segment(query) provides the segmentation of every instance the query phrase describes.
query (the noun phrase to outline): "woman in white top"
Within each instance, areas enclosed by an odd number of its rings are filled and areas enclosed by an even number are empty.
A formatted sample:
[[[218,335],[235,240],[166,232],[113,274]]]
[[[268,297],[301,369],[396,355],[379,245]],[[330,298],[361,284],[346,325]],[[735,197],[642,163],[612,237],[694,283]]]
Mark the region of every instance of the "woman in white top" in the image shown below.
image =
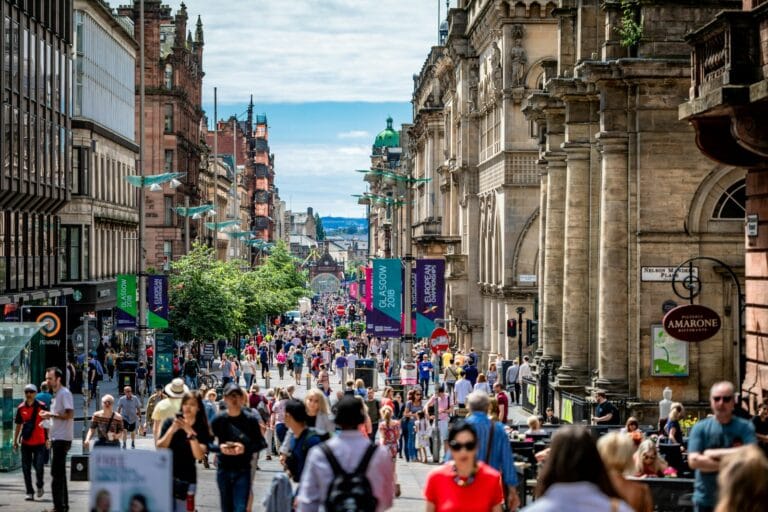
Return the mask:
[[[545,430],[541,429],[541,425],[540,421],[538,417],[534,415],[528,418],[527,422],[529,429],[523,435],[540,435],[547,434]]]
[[[554,434],[549,455],[539,475],[537,488],[535,492],[537,499],[533,504],[522,509],[526,512],[630,512],[634,510],[621,499],[612,482],[589,431],[582,427],[566,426],[561,428]]]
[[[255,362],[251,354],[247,354],[244,361],[242,363],[242,371],[245,383],[245,388],[250,389],[256,371],[256,367]]]
[[[474,386],[474,391],[480,391],[490,395],[491,391],[491,388],[484,373],[480,373],[477,378],[477,382]]]

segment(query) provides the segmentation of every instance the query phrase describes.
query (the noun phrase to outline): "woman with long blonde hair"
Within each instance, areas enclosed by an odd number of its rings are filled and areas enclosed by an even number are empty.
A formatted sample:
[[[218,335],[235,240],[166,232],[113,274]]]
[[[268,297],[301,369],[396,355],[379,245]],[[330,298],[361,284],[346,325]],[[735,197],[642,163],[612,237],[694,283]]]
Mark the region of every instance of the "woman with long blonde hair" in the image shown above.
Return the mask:
[[[658,452],[656,445],[651,439],[645,439],[639,446],[635,454],[635,476],[640,477],[664,477],[664,472],[668,466],[666,462],[662,459]]]
[[[381,411],[382,420],[379,423],[378,429],[379,443],[387,448],[394,462],[397,457],[398,449],[398,440],[400,436],[400,422],[393,418],[393,410],[388,406],[382,406]],[[393,479],[396,487],[395,494],[398,498],[400,495],[400,485],[397,481],[396,464],[393,464]]]

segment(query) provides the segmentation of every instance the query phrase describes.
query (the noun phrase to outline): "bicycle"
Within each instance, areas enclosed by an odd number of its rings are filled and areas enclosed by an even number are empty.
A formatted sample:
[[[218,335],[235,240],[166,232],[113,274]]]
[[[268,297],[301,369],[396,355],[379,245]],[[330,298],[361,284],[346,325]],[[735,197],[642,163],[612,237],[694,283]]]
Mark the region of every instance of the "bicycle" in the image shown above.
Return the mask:
[[[200,387],[204,386],[208,389],[215,389],[219,387],[220,382],[218,377],[215,374],[208,373],[199,375],[199,383]]]

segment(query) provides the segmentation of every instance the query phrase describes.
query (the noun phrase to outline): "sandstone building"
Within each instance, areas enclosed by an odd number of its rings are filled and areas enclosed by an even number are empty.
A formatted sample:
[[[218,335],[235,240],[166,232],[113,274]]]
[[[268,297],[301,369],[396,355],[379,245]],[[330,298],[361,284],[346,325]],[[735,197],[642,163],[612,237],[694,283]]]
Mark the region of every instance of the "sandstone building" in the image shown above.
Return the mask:
[[[200,170],[204,153],[203,114],[201,101],[204,37],[202,21],[198,15],[194,37],[188,27],[188,13],[183,2],[175,15],[171,16],[171,8],[157,0],[144,0],[145,68],[145,132],[144,165],[146,175],[168,172],[183,172],[182,186],[175,189],[165,187],[162,191],[152,192],[146,189],[146,259],[148,268],[162,269],[177,256],[184,254],[190,240],[185,238],[185,223],[171,208],[204,205],[205,198],[199,182]],[[139,38],[139,0],[134,0],[132,5],[118,7],[118,15],[130,18],[135,26],[135,37]],[[199,223],[193,223],[188,239],[201,236]],[[138,84],[141,71],[137,64],[135,83]],[[138,117],[139,94],[137,90],[136,99]]]
[[[694,50],[692,57],[693,68],[688,101],[680,106],[680,117],[691,122],[696,132],[696,142],[700,150],[717,164],[710,165],[736,166],[747,170],[746,181],[742,191],[746,196],[746,212],[747,220],[745,258],[745,337],[742,341],[741,362],[737,376],[740,380],[743,396],[753,411],[757,403],[768,400],[768,342],[768,291],[765,284],[768,270],[765,263],[768,250],[768,236],[765,229],[768,210],[765,198],[768,187],[768,70],[768,3],[764,0],[743,0],[743,11],[729,10],[720,13],[700,26],[688,39]]]

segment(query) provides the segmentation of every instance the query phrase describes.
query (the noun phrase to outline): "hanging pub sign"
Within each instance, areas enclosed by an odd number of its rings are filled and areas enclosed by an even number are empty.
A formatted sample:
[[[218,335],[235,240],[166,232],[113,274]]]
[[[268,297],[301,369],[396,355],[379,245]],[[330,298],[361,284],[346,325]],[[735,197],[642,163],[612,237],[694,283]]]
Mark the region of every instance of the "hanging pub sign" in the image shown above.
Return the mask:
[[[705,306],[693,304],[689,304],[676,307],[672,309],[664,316],[663,323],[664,331],[670,336],[678,340],[689,342],[700,342],[708,339],[714,336],[720,329],[722,324],[720,316],[713,310]]]

